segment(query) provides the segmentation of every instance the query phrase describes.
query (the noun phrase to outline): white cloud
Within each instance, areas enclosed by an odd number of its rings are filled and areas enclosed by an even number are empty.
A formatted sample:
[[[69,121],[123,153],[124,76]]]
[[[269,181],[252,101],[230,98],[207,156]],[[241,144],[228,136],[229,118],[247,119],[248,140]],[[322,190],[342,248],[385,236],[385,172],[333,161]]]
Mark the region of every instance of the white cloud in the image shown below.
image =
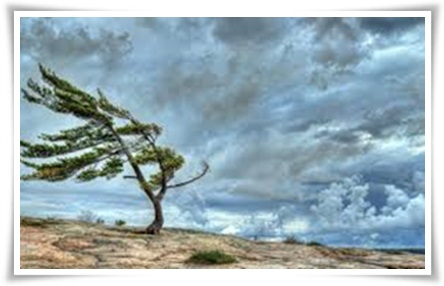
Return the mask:
[[[385,193],[387,197],[387,201],[386,205],[382,208],[382,213],[385,215],[392,213],[396,208],[402,207],[400,208],[407,206],[410,200],[409,196],[402,190],[395,187],[395,186],[391,185],[387,185],[385,188]]]
[[[317,232],[328,231],[344,231],[348,230],[351,232],[369,234],[376,231],[390,231],[402,228],[422,228],[425,222],[424,220],[425,216],[424,195],[420,193],[416,193],[412,196],[408,196],[407,192],[391,185],[385,185],[386,204],[379,210],[367,200],[367,196],[369,192],[369,188],[368,184],[363,184],[357,176],[345,179],[339,183],[332,183],[329,188],[322,191],[318,194],[317,202],[311,206],[311,210],[319,220],[318,223],[312,230]]]
[[[423,193],[425,192],[425,173],[420,171],[416,171],[414,172],[413,181],[413,187],[416,192]]]

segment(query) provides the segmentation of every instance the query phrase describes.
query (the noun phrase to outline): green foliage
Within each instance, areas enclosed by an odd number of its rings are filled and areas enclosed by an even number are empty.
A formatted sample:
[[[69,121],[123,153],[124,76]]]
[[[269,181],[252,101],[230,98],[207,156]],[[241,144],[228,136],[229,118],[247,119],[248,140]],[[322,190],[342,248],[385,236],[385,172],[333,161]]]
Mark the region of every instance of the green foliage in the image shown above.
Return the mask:
[[[165,169],[169,172],[174,172],[178,170],[183,166],[184,162],[185,162],[183,157],[175,152],[174,150],[168,147],[162,147],[157,149],[160,155],[161,161],[163,161],[163,165]]]
[[[22,89],[23,97],[29,102],[47,107],[51,110],[60,113],[67,113],[86,120],[86,124],[63,130],[55,134],[41,134],[39,137],[44,143],[32,143],[25,140],[20,140],[21,152],[21,161],[25,166],[34,169],[33,173],[22,176],[22,180],[44,180],[53,182],[75,177],[78,182],[86,182],[102,177],[108,179],[113,178],[122,172],[126,157],[125,149],[133,155],[135,164],[142,165],[163,165],[160,171],[151,175],[148,184],[151,188],[157,188],[164,177],[172,178],[174,172],[178,171],[184,164],[184,158],[170,148],[155,145],[156,138],[162,133],[162,128],[155,123],[140,123],[132,117],[129,111],[115,105],[99,89],[97,98],[81,90],[41,65],[40,70],[45,85],[41,85],[30,79],[28,83],[28,89]],[[127,123],[121,126],[116,126],[113,118],[126,119]],[[49,162],[32,162],[25,159],[49,159],[56,158]],[[127,141],[123,141],[120,136],[132,137]]]
[[[152,164],[156,164],[157,160],[156,159],[156,154],[153,148],[149,146],[147,146],[140,150],[134,157],[134,159],[137,164],[143,165]]]
[[[82,171],[76,177],[78,180],[83,182],[90,181],[99,177],[106,177],[104,178],[109,179],[113,178],[123,171],[123,161],[121,158],[117,157],[113,157],[106,160],[102,168],[99,170],[92,167]]]
[[[31,227],[42,228],[46,228],[51,225],[53,225],[59,223],[55,218],[49,217],[45,219],[35,218],[21,217],[20,220],[20,225],[21,227],[26,226]]]
[[[110,124],[112,117],[97,109],[97,101],[94,97],[83,91],[75,87],[68,82],[58,77],[56,74],[40,65],[39,66],[43,81],[48,85],[46,86],[42,86],[32,80],[27,81],[29,90],[22,89],[24,99],[32,103],[42,105],[56,112],[61,113],[71,114],[79,118],[90,120],[101,123]]]
[[[143,124],[141,123],[135,124],[132,122],[117,128],[116,127],[116,131],[121,135],[139,135],[146,134],[152,136],[153,138],[159,136],[162,132],[162,128],[159,126],[153,123]]]
[[[47,224],[43,221],[38,221],[23,219],[21,219],[20,222],[20,226],[36,227],[41,228],[46,228],[47,226]]]
[[[118,226],[124,226],[126,223],[126,221],[119,219],[115,221],[115,225]]]
[[[101,173],[100,171],[93,168],[88,168],[88,169],[81,171],[76,177],[77,180],[81,182],[85,182],[93,180],[99,177],[101,177]]]
[[[311,246],[322,246],[324,245],[320,243],[315,241],[309,241],[311,242],[307,242],[306,245]]]
[[[123,119],[130,119],[131,117],[129,111],[112,104],[106,97],[100,89],[98,89],[99,99],[97,103],[98,106],[103,110],[112,116]]]
[[[150,165],[162,163],[163,170],[160,170],[150,176],[149,184],[151,188],[158,188],[161,184],[164,175],[168,181],[172,177],[174,173],[181,169],[185,162],[184,158],[180,155],[176,153],[173,149],[166,147],[158,147],[155,149],[149,146],[140,151],[135,157],[135,162],[141,165],[145,165],[150,164]]]
[[[76,157],[63,158],[59,158],[54,162],[50,163],[34,164],[29,162],[25,160],[20,161],[31,168],[35,169],[35,172],[31,174],[22,176],[21,179],[24,180],[35,180],[58,181],[64,180],[69,178],[74,175],[79,171],[84,168],[99,161],[103,156],[107,154],[107,149],[94,148],[92,151],[84,153]]]
[[[287,244],[303,244],[305,243],[294,236],[289,236],[285,238],[283,242]]]
[[[101,138],[101,136],[95,136],[97,131],[103,130],[98,128],[94,123],[89,121],[84,125],[78,127],[66,129],[67,130],[62,130],[57,134],[43,134],[38,137],[46,141],[53,142],[62,141],[75,142],[82,139],[86,138],[90,138],[97,137]]]
[[[121,158],[117,157],[113,157],[113,158],[108,159],[104,165],[101,171],[101,175],[109,179],[114,177],[123,171],[123,161]]]
[[[230,255],[218,250],[214,250],[210,251],[200,251],[195,253],[186,261],[187,263],[200,264],[206,265],[219,264],[226,264],[233,263],[237,262],[236,258]]]
[[[60,145],[38,144],[32,144],[24,140],[20,140],[20,143],[21,147],[25,147],[26,149],[20,153],[22,157],[31,158],[43,158],[55,156],[68,153],[71,149],[71,145]]]
[[[320,243],[315,241],[308,241],[308,242],[301,240],[296,237],[292,235],[293,236],[289,236],[284,239],[283,242],[287,244],[296,244],[300,245],[317,246],[322,246],[324,245]]]
[[[104,224],[105,223],[104,219],[103,219],[99,217],[99,218],[96,219],[96,224]]]
[[[139,164],[143,165],[150,164],[157,164],[159,160],[163,162],[163,165],[165,169],[171,172],[175,172],[181,168],[185,162],[183,157],[175,152],[173,149],[166,147],[158,147],[155,149],[151,146],[147,146],[141,150],[135,157],[135,161]]]

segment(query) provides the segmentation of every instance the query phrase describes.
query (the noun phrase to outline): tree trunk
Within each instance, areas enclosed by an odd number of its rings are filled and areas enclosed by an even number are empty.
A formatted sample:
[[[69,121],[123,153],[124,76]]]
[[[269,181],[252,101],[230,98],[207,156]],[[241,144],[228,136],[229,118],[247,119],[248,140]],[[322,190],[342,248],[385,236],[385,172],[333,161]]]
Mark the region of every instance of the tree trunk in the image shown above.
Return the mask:
[[[160,231],[163,226],[164,221],[163,216],[161,201],[157,199],[152,200],[152,201],[154,208],[154,217],[155,217],[153,221],[146,229],[146,233],[151,234],[159,234]]]

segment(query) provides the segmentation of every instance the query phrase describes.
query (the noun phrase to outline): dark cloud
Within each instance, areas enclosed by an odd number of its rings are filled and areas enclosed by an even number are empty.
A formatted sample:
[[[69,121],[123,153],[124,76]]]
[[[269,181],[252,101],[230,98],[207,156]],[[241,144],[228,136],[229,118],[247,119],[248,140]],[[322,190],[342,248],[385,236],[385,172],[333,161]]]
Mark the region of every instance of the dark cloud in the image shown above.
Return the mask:
[[[389,161],[384,160],[380,160],[364,166],[360,168],[359,172],[362,174],[365,181],[381,184],[391,184],[404,189],[408,192],[413,191],[418,191],[418,186],[422,186],[421,179],[421,175],[424,171],[424,154],[420,154],[418,155],[406,158],[401,158],[397,161],[393,159]]]
[[[417,114],[411,112],[407,106],[403,105],[395,105],[382,109],[367,113],[365,117],[365,122],[355,129],[368,133],[375,138],[382,138],[386,137],[407,135],[411,136],[424,134],[424,117],[418,117]],[[410,130],[406,128],[402,128],[405,126],[411,126]],[[406,134],[399,134],[402,132],[409,132]]]
[[[121,62],[132,50],[132,45],[129,33],[116,33],[101,27],[97,33],[93,33],[88,27],[81,25],[67,28],[58,26],[57,23],[61,19],[43,18],[37,19],[22,19],[22,22],[29,21],[29,25],[22,25],[20,37],[21,41],[21,49],[22,53],[28,54],[36,60],[48,64],[48,62],[61,64],[59,62],[71,63],[84,60],[97,61],[102,65],[109,67]]]
[[[295,118],[293,122],[289,122],[284,128],[283,130],[285,133],[298,132],[304,132],[310,130],[311,128],[315,128],[326,124],[330,121],[329,120],[325,118],[315,118],[311,119],[301,118]]]
[[[240,193],[235,196],[227,196],[222,192],[218,192],[209,194],[209,196],[205,196],[206,206],[214,210],[225,211],[247,214],[248,216],[251,212],[264,211],[273,211],[283,205],[289,204],[288,200],[272,200],[258,197],[250,196]]]
[[[202,42],[208,41],[209,35],[212,33],[210,28],[213,24],[213,18],[193,18],[189,17],[177,18],[167,18],[141,17],[134,20],[137,27],[145,28],[150,33],[149,37],[160,39],[162,41],[176,42],[181,42],[182,48],[185,49],[189,46],[199,45]]]
[[[400,32],[404,32],[418,25],[423,25],[426,19],[422,17],[395,17],[386,18],[384,17],[364,17],[360,19],[360,27],[373,33],[384,34],[391,34]]]
[[[302,23],[307,24],[315,30],[315,36],[314,40],[318,41],[326,38],[330,38],[335,35],[338,37],[342,37],[350,41],[357,41],[359,36],[359,32],[354,28],[352,23],[350,23],[351,18],[343,18],[337,17],[333,18],[327,17],[320,18],[307,18],[303,19]]]
[[[317,137],[322,137],[325,139],[330,140],[343,144],[354,144],[359,143],[362,139],[362,134],[358,132],[356,132],[349,130],[343,130],[336,132],[326,131],[322,131],[317,134]]]
[[[186,112],[192,110],[191,118],[198,118],[205,126],[199,127],[212,128],[221,124],[240,127],[250,121],[252,115],[257,113],[266,97],[270,87],[274,89],[287,84],[293,79],[297,82],[303,79],[297,77],[302,71],[293,63],[299,59],[291,58],[292,55],[284,51],[277,52],[275,57],[272,51],[229,50],[229,52],[221,51],[214,51],[210,54],[197,57],[180,58],[168,64],[160,73],[154,95],[154,102],[162,108],[180,108]],[[265,60],[257,61],[258,57]]]
[[[373,146],[366,142],[357,141],[353,144],[342,144],[329,140],[320,140],[306,135],[290,134],[282,134],[271,132],[267,134],[262,132],[248,137],[242,136],[242,146],[231,145],[220,151],[222,154],[214,154],[217,165],[214,170],[215,176],[219,178],[242,179],[249,178],[254,180],[254,184],[248,182],[235,188],[240,193],[246,193],[257,194],[261,192],[263,196],[278,197],[284,195],[296,198],[300,196],[298,185],[305,182],[320,183],[337,179],[341,175],[339,165],[343,164],[354,157],[364,154]]]
[[[351,73],[360,63],[371,56],[371,51],[364,45],[363,36],[356,22],[356,18],[334,18],[325,17],[321,18],[305,18],[300,21],[302,26],[306,27],[310,32],[309,37],[311,49],[310,58],[312,62],[310,77],[310,83],[322,90],[328,89],[338,78]]]
[[[214,18],[215,26],[213,32],[215,38],[228,45],[241,47],[244,46],[266,46],[280,39],[285,33],[285,24],[282,18],[238,18],[235,17],[231,18]]]
[[[134,19],[136,24],[137,25],[141,27],[152,29],[156,29],[163,28],[164,26],[162,20],[162,18],[150,17],[138,17]]]
[[[395,137],[400,138],[412,138],[416,136],[424,136],[425,128],[424,114],[417,112],[411,112],[411,108],[415,107],[398,102],[397,105],[389,105],[383,108],[366,111],[360,121],[356,122],[348,128],[336,130],[323,130],[316,134],[317,137],[326,140],[330,140],[345,144],[351,144],[359,142],[363,140],[376,140],[387,139]]]

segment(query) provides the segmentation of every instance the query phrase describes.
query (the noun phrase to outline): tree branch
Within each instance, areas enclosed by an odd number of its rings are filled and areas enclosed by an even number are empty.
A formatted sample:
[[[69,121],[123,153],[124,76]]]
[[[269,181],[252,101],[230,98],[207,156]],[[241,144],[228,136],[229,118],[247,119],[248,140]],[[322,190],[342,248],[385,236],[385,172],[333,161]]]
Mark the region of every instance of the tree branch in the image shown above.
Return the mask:
[[[158,163],[161,174],[161,183],[160,190],[157,196],[156,195],[157,199],[162,200],[165,194],[168,187],[167,186],[168,179],[166,176],[166,171],[163,160],[161,157],[156,145],[156,137],[155,137],[144,131],[142,131],[142,137],[145,138],[148,143],[153,149],[155,153],[157,163]],[[141,124],[139,121],[132,117],[132,115],[128,113],[127,118],[136,126]]]
[[[137,179],[137,177],[133,175],[126,175],[122,177],[125,179]]]
[[[204,176],[208,172],[209,168],[209,167],[208,163],[204,162],[203,161],[204,168],[202,172],[198,175],[195,177],[183,182],[172,185],[167,186],[167,189],[176,188],[184,186],[194,182],[198,180]]]

